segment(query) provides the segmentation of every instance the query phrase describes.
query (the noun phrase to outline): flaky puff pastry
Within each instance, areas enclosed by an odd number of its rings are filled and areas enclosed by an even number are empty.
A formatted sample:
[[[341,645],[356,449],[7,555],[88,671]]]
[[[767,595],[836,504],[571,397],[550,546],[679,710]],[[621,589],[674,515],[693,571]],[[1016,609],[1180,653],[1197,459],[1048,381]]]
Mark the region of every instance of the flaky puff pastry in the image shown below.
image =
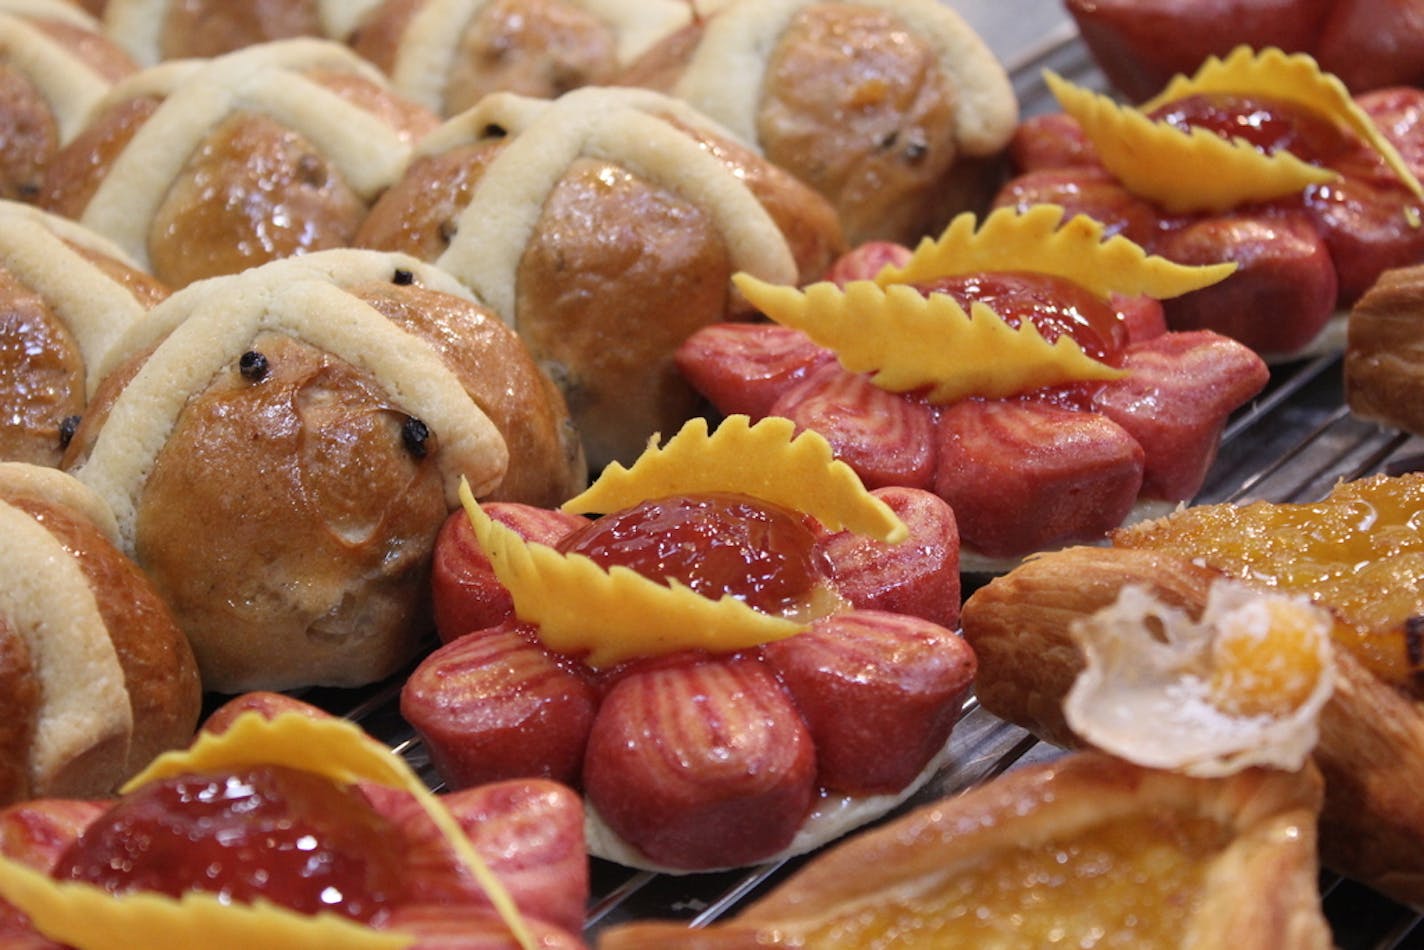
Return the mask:
[[[349,244],[371,201],[401,173],[414,141],[436,124],[435,117],[392,91],[381,72],[338,43],[313,39],[293,39],[254,46],[210,60],[179,60],[150,67],[115,85],[97,105],[84,129],[48,164],[39,205],[77,220],[114,241],[140,265],[171,286],[180,287],[198,279],[232,273],[279,258]]]
[[[996,159],[1011,138],[1018,119],[1017,100],[1004,69],[987,45],[950,6],[935,0],[730,0],[653,47],[620,77],[620,83],[659,89],[685,99],[826,196],[836,208],[852,245],[879,238],[913,245],[922,235],[937,233],[955,213],[985,207],[1001,173]]]
[[[121,543],[153,579],[193,644],[206,688],[227,692],[308,684],[358,685],[388,676],[410,659],[429,631],[427,583],[435,534],[457,500],[462,476],[478,495],[544,503],[568,497],[581,487],[587,472],[562,401],[513,333],[446,274],[405,255],[337,249],[276,262],[233,276],[200,282],[172,295],[112,349],[104,382],[72,441],[64,464],[110,504]]]
[[[357,235],[357,245],[408,252],[448,270],[513,327],[564,390],[593,465],[634,460],[654,432],[672,433],[701,405],[672,362],[674,351],[694,330],[751,312],[730,281],[741,270],[775,283],[794,283],[817,278],[843,246],[836,216],[824,199],[738,142],[729,132],[678,100],[643,90],[585,87],[550,101],[504,93],[491,95],[424,138],[403,177],[379,199]]]
[[[611,928],[600,940],[603,950],[646,950],[650,948],[946,946],[1029,946],[1096,936],[1146,947],[1324,948],[1332,944],[1318,896],[1314,825],[1320,802],[1320,779],[1312,768],[1297,773],[1257,769],[1211,780],[1146,769],[1099,753],[1085,752],[1015,770],[961,795],[933,802],[822,853],[732,920],[693,930],[676,924],[638,923]]]
[[[1424,436],[1424,265],[1387,270],[1352,307],[1347,319],[1347,339],[1344,358],[1344,382],[1346,403],[1355,415]]]
[[[51,468],[16,462],[0,463],[0,679],[0,803],[42,796],[91,797],[108,794],[160,752],[186,744],[197,724],[201,698],[194,656],[172,615],[139,568],[120,551],[114,515],[98,495],[71,476]]]
[[[1082,652],[1070,633],[1072,624],[1112,604],[1126,585],[1137,585],[1167,605],[1199,617],[1212,585],[1225,575],[1186,556],[1145,548],[1077,547],[1038,556],[975,592],[963,605],[963,630],[981,662],[975,690],[985,708],[1057,744],[1069,747],[1082,745],[1064,720],[1063,701],[1085,663]],[[1322,861],[1339,872],[1365,882],[1402,901],[1424,906],[1424,804],[1416,792],[1424,781],[1424,710],[1419,702],[1374,675],[1348,648],[1333,650],[1335,687],[1319,718],[1320,735],[1313,757],[1325,780],[1325,800],[1320,829]]]
[[[40,190],[44,169],[56,151],[71,140],[82,127],[92,107],[116,81],[138,70],[135,62],[103,33],[100,21],[65,0],[0,0],[0,116],[5,128],[4,148],[0,150],[0,200],[33,200]]]
[[[58,466],[68,437],[99,381],[101,364],[110,346],[169,291],[138,268],[117,246],[79,224],[19,202],[0,201],[0,350],[0,460]]]

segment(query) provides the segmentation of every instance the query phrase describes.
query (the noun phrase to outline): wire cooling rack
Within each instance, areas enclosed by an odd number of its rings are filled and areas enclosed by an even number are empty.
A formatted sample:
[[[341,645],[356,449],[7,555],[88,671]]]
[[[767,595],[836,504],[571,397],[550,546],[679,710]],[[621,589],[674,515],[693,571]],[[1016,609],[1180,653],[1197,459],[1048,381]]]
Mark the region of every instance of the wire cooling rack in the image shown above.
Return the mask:
[[[1328,356],[1274,367],[1268,389],[1230,420],[1216,461],[1196,501],[1203,503],[1258,500],[1293,502],[1317,500],[1339,481],[1384,471],[1394,473],[1424,469],[1424,441],[1359,419],[1344,406],[1340,357]],[[731,872],[678,876],[631,870],[594,858],[591,870],[592,894],[584,933],[591,946],[608,926],[639,919],[682,920],[693,928],[732,914],[773,886],[807,858],[801,858]],[[1029,762],[1052,759],[1062,752],[984,711],[971,697],[951,740],[952,757],[946,767],[888,819],[920,804],[964,791]],[[1320,882],[1323,905],[1340,950],[1376,950],[1424,945],[1422,916],[1357,883],[1323,871]],[[402,755],[435,789],[441,787],[419,740],[398,713],[400,676],[388,683],[361,691],[315,690],[302,697],[354,720]],[[1056,30],[1009,66],[1025,115],[1054,107],[1040,78],[1048,68],[1081,85],[1100,85],[1100,77],[1072,30]]]

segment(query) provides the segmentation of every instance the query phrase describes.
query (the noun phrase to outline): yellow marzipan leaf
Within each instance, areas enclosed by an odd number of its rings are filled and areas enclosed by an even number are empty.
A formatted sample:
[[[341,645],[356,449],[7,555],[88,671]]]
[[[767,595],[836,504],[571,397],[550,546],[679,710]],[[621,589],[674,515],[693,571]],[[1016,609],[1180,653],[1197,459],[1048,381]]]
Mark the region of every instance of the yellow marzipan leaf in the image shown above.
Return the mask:
[[[1075,215],[1064,223],[1062,206],[1040,203],[1021,212],[1008,206],[991,212],[977,227],[974,213],[957,215],[938,239],[924,237],[904,266],[887,265],[873,280],[880,285],[923,282],[940,277],[1016,271],[1048,274],[1068,280],[1105,299],[1112,293],[1167,299],[1214,284],[1236,271],[1236,262],[1202,266],[1182,265],[1148,253],[1128,238],[1118,235],[1105,239],[1105,225],[1085,215]]]
[[[928,399],[943,404],[974,396],[1002,398],[1065,382],[1119,379],[1127,373],[1093,359],[1066,333],[1049,344],[1030,320],[1014,329],[984,304],[973,303],[969,314],[949,295],[936,293],[925,296],[906,284],[881,287],[873,281],[851,281],[843,290],[826,281],[802,289],[765,283],[742,273],[732,277],[738,288],[751,303],[777,323],[805,332],[813,341],[834,351],[842,366],[852,372],[872,374],[871,382],[891,392],[909,392],[928,387]]]
[[[481,508],[467,485],[461,485],[461,499],[476,535],[498,579],[510,592],[518,619],[537,625],[540,640],[554,651],[577,656],[597,670],[629,659],[658,656],[694,648],[721,653],[790,637],[807,629],[807,625],[757,611],[732,595],[713,601],[676,582],[666,586],[619,565],[606,571],[584,555],[562,553],[542,544],[528,543],[514,531],[492,520]]]
[[[1118,104],[1107,97],[1073,85],[1050,72],[1044,78],[1065,112],[1074,117],[1093,144],[1103,165],[1132,193],[1150,199],[1172,213],[1223,212],[1249,202],[1270,200],[1300,193],[1305,187],[1337,180],[1338,173],[1303,161],[1286,151],[1268,155],[1241,139],[1227,139],[1199,127],[1186,132],[1163,122],[1154,122],[1141,112]]]
[[[889,507],[867,490],[853,469],[835,458],[832,448],[821,435],[809,430],[797,435],[792,421],[772,416],[753,424],[746,415],[728,416],[710,436],[706,419],[693,418],[659,449],[656,434],[631,469],[612,462],[588,489],[562,506],[565,511],[582,514],[615,512],[645,500],[699,492],[726,491],[749,495],[812,516],[830,530],[846,529],[893,544],[908,536],[908,529]]]
[[[1291,103],[1328,119],[1337,126],[1347,129],[1381,155],[1404,184],[1417,196],[1424,197],[1424,190],[1395,148],[1357,104],[1344,83],[1337,77],[1322,70],[1312,56],[1302,53],[1287,54],[1279,48],[1269,47],[1257,52],[1245,45],[1234,48],[1225,58],[1209,57],[1192,77],[1176,75],[1158,96],[1138,107],[1141,112],[1150,112],[1162,105],[1199,93],[1248,93]]]
[[[227,904],[210,894],[191,892],[178,899],[153,892],[135,892],[117,897],[94,885],[77,882],[62,882],[0,855],[0,897],[24,912],[43,935],[79,950],[127,950],[138,947],[199,947],[221,950],[387,950],[412,946],[415,938],[396,932],[381,932],[332,914],[306,916],[269,903]]]

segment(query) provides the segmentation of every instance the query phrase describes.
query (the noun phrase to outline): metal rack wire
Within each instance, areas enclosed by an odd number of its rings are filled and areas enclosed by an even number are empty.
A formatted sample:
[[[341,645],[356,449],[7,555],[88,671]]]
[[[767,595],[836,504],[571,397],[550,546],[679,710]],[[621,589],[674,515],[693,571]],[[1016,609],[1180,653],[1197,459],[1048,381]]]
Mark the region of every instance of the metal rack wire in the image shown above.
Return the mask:
[[[1328,356],[1275,367],[1267,391],[1233,417],[1223,436],[1219,455],[1197,500],[1202,503],[1255,500],[1308,501],[1322,497],[1336,482],[1382,471],[1398,472],[1424,468],[1424,441],[1355,418],[1344,406],[1339,356]],[[805,858],[729,872],[676,876],[631,870],[595,859],[591,868],[592,895],[584,933],[591,944],[610,925],[637,919],[681,920],[695,927],[731,914],[784,878]],[[944,796],[957,794],[1028,762],[1050,759],[1062,753],[986,712],[971,697],[951,741],[953,755],[948,765],[895,813]],[[1424,922],[1420,915],[1358,884],[1325,871],[1321,877],[1321,895],[1338,946],[1344,950],[1376,950],[1424,944]],[[401,754],[437,789],[439,782],[420,743],[398,712],[399,678],[380,687],[355,693],[318,690],[305,698],[350,717]],[[1040,75],[1047,68],[1076,82],[1093,85],[1098,74],[1071,30],[1058,30],[1010,66],[1025,115],[1052,107]]]

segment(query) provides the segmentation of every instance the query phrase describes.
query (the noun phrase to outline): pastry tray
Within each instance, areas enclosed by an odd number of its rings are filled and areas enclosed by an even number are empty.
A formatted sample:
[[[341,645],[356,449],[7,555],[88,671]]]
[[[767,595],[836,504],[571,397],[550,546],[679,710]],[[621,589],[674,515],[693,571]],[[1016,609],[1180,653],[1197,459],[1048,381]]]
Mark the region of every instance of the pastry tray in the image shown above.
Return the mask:
[[[1272,381],[1255,402],[1239,411],[1229,422],[1218,457],[1196,501],[1313,501],[1326,494],[1336,482],[1382,471],[1396,473],[1424,468],[1424,441],[1355,418],[1344,405],[1340,357],[1326,356],[1273,367]],[[618,923],[649,918],[683,920],[692,928],[731,914],[764,893],[806,858],[730,872],[677,876],[630,870],[594,858],[591,870],[592,893],[584,936],[593,947],[601,930]],[[894,814],[939,797],[953,795],[1028,762],[1052,759],[1062,752],[986,712],[971,697],[952,738],[949,764]],[[1424,941],[1424,925],[1419,914],[1354,882],[1323,871],[1320,882],[1324,908],[1337,946],[1345,950],[1410,946]],[[360,691],[312,690],[302,697],[352,719],[400,753],[438,790],[439,784],[419,740],[398,714],[400,676],[390,682]],[[1101,86],[1101,78],[1069,24],[1063,24],[1007,62],[1026,115],[1054,107],[1040,78],[1045,67],[1079,84]],[[974,578],[966,578],[965,595],[973,590]]]

